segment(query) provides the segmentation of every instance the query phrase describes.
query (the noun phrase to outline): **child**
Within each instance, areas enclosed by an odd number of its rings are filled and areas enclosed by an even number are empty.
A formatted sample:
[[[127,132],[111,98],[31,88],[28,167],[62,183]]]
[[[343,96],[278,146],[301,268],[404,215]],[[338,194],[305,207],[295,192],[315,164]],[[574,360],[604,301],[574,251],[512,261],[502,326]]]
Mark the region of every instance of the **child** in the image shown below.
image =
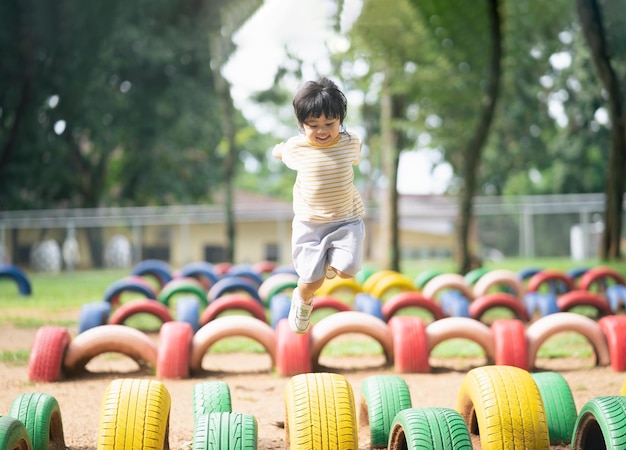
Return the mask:
[[[293,193],[292,256],[295,269],[299,277],[298,286],[294,289],[288,321],[293,331],[300,334],[306,333],[309,327],[315,291],[323,285],[325,277],[333,278],[337,275],[344,279],[354,277],[361,267],[365,229],[363,219],[365,212],[362,200],[353,182],[354,178],[353,166],[360,162],[361,142],[357,136],[345,130],[343,122],[347,113],[347,100],[335,83],[325,77],[317,81],[309,81],[294,95],[293,106],[299,128],[303,133],[275,146],[272,153],[274,157],[281,159],[285,165],[297,172]]]

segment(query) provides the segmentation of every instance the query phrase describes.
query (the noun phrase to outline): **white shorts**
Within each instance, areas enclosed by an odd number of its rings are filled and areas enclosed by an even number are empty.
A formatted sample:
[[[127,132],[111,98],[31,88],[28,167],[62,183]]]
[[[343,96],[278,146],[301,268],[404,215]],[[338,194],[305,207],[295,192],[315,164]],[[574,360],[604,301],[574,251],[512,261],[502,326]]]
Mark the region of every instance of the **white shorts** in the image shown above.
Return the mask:
[[[356,275],[361,268],[363,256],[363,244],[365,236],[365,228],[363,220],[359,218],[348,222],[323,223],[305,222],[294,219],[292,223],[292,257],[295,269],[301,281],[308,283],[317,281],[325,277],[327,263],[335,269],[352,276]]]

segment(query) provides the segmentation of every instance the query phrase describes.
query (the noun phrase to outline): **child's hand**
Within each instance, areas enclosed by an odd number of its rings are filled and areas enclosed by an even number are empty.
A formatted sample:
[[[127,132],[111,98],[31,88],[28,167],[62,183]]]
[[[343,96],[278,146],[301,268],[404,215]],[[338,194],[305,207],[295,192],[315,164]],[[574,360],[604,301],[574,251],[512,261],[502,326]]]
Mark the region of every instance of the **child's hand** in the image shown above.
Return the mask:
[[[273,156],[278,159],[282,159],[282,154],[283,148],[285,144],[286,143],[282,142],[276,145],[275,145],[272,151],[272,156]]]

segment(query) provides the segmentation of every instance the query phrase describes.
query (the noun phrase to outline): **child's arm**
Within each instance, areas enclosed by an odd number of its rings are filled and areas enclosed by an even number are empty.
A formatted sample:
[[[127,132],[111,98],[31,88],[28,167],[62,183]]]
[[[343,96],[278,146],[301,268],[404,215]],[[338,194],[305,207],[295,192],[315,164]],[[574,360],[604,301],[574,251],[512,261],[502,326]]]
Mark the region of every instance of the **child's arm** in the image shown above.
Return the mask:
[[[282,142],[276,145],[275,145],[272,151],[272,156],[273,156],[278,159],[282,159],[282,156],[283,148],[285,144],[286,143]]]

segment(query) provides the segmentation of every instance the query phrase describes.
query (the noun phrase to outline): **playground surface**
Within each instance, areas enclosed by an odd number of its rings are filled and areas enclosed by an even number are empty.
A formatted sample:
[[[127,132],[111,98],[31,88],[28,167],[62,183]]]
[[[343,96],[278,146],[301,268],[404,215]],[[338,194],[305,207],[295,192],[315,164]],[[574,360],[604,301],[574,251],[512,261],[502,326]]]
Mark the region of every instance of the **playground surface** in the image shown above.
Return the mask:
[[[169,432],[170,449],[191,449],[193,437],[193,411],[192,390],[196,383],[214,380],[226,382],[230,387],[233,411],[255,415],[258,423],[258,449],[285,449],[285,413],[284,394],[289,378],[279,376],[272,368],[269,356],[265,354],[236,353],[220,354],[208,353],[205,357],[211,370],[204,374],[180,380],[162,379],[171,397]],[[0,398],[0,415],[7,415],[13,400],[22,393],[41,392],[54,396],[58,401],[62,417],[66,446],[72,450],[96,449],[101,405],[106,388],[112,380],[122,378],[157,379],[152,372],[140,368],[135,361],[121,354],[103,354],[92,359],[86,367],[89,373],[50,383],[33,383],[28,381],[28,367],[22,363],[0,362],[0,384],[2,391]],[[430,358],[431,374],[399,374],[408,384],[413,407],[444,407],[455,408],[460,385],[469,369],[487,364],[484,358]],[[595,367],[594,356],[586,358],[561,358],[537,361],[538,370],[560,372],[569,383],[578,411],[590,398],[606,395],[618,395],[626,376],[609,367]],[[352,386],[359,419],[361,400],[361,385],[366,378],[372,375],[394,374],[393,367],[386,366],[383,355],[363,355],[352,357],[338,357],[322,356],[319,361],[328,371],[343,375]],[[30,351],[37,329],[15,327],[6,323],[0,329],[0,350],[9,352]],[[368,448],[368,428],[360,424],[358,428],[360,449]],[[60,319],[65,315],[76,318],[77,311],[62,312],[53,318]],[[479,440],[474,438],[474,448],[480,448]],[[566,449],[568,446],[553,446],[552,449]],[[73,336],[77,330],[68,329]]]

